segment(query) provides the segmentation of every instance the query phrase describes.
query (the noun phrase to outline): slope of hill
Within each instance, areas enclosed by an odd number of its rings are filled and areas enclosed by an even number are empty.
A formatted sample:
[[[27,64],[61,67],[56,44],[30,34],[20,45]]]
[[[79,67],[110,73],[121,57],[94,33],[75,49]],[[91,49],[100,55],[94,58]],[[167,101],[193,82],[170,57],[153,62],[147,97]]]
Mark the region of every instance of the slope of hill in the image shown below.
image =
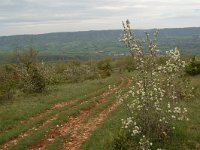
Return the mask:
[[[105,30],[101,31],[93,31],[71,32],[51,33],[35,35],[26,35],[4,36],[0,36],[0,56],[9,55],[17,47],[26,47],[31,46],[39,50],[41,56],[44,56],[53,59],[63,57],[63,58],[78,57],[99,57],[107,55],[119,55],[119,54],[123,55],[128,53],[128,52],[121,42],[119,42],[120,35],[122,34],[122,30]],[[181,48],[184,54],[200,54],[200,27],[193,27],[189,28],[180,28],[162,29],[160,30],[159,39],[158,43],[161,50],[167,50],[172,48],[177,47]],[[144,38],[145,31],[153,33],[154,29],[149,30],[135,30],[135,33],[140,37]]]

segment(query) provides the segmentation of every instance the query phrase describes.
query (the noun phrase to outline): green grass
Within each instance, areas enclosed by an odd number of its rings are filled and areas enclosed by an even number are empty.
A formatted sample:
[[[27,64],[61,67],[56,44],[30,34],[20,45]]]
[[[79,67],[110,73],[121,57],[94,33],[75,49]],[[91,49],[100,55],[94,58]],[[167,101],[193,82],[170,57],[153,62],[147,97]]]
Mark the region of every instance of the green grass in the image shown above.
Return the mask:
[[[102,111],[104,110],[113,103],[114,100],[116,100],[116,96],[113,92],[113,94],[110,95],[112,96],[108,96],[107,101],[98,106],[94,108],[90,111],[89,116],[88,115],[85,119],[84,117],[84,123],[85,123],[94,117]],[[62,147],[63,142],[67,140],[69,137],[69,133],[65,134],[64,136],[60,136],[56,138],[53,142],[54,143],[51,143],[47,145],[47,149],[53,150],[54,148],[55,150]],[[127,83],[123,83],[124,86]]]
[[[61,147],[64,142],[68,139],[69,139],[70,135],[71,134],[66,133],[68,134],[66,134],[62,136],[56,137],[54,141],[46,146],[46,150],[55,150],[62,149],[62,147]]]
[[[109,98],[106,102],[97,107],[90,112],[89,117],[88,115],[86,119],[85,117],[85,122],[86,122],[98,114],[102,111],[109,107],[115,100],[117,100],[115,93],[114,95],[113,95],[110,97]],[[128,89],[126,86],[124,90],[123,88],[123,93],[125,93]]]
[[[108,86],[108,84],[112,84],[114,81],[117,83],[120,81],[118,76],[114,76],[114,77],[102,80],[91,81],[87,81],[83,83],[67,85],[63,85],[56,88],[60,88],[53,93],[49,95],[40,95],[42,97],[43,97],[46,102],[41,105],[44,107],[40,107],[42,102],[39,100],[35,100],[35,98],[33,97],[29,97],[30,102],[24,99],[18,99],[18,102],[17,100],[12,103],[7,103],[1,106],[0,112],[1,116],[0,115],[1,123],[0,121],[1,126],[0,141],[1,144],[16,137],[21,133],[26,131],[33,126],[38,125],[42,123],[50,117],[58,113],[62,114],[61,112],[65,110],[67,110],[71,107],[79,104],[80,102],[85,100],[91,97],[94,97],[98,95],[104,91]],[[65,107],[58,109],[56,109],[40,118],[38,118],[32,121],[29,121],[27,124],[23,125],[20,124],[20,121],[25,120],[30,117],[40,112],[42,112],[50,108],[56,103],[65,101],[64,96],[66,96],[66,101],[73,98],[74,99],[79,97],[79,100],[75,103]],[[39,105],[38,109],[36,109],[36,107],[24,109],[28,105],[25,103],[30,103],[35,105]],[[2,131],[10,128],[12,127],[13,129],[7,131],[6,133]],[[26,117],[19,117],[23,114],[20,113],[26,114],[27,113]],[[71,91],[66,95],[66,91],[68,91],[66,90]],[[15,111],[14,115],[11,114],[12,111]],[[47,101],[47,100],[50,96],[51,99]],[[37,94],[36,97],[40,97]],[[16,110],[16,106],[20,106],[17,108]],[[27,111],[31,111],[28,114]],[[15,126],[12,124],[16,124]],[[9,107],[10,109],[6,108]],[[19,105],[22,104],[24,105]],[[11,125],[9,124],[12,123]]]
[[[188,114],[190,119],[188,122],[181,122],[177,124],[176,125],[176,129],[172,137],[166,141],[164,145],[164,149],[169,150],[199,150],[200,148],[200,94],[200,76],[196,76],[194,77],[190,77],[192,81],[192,85],[197,87],[197,94],[196,98],[192,99],[189,101],[185,102],[181,102],[181,105],[185,105],[189,110]],[[125,108],[124,109],[122,105],[118,107],[118,108],[111,112],[101,125],[98,126],[98,127],[85,143],[82,146],[82,150],[94,150],[92,149],[99,150],[112,150],[113,148],[113,142],[114,138],[118,133],[121,127],[121,119],[126,117]],[[157,143],[157,145],[162,144],[163,147],[163,143]]]
[[[13,139],[19,135],[20,133],[24,132],[28,133],[28,137],[22,138],[18,141],[17,145],[10,147],[10,149],[25,149],[30,146],[32,145],[42,138],[46,132],[53,128],[57,125],[67,121],[69,117],[74,115],[78,115],[80,110],[92,106],[95,102],[99,98],[101,93],[107,89],[109,85],[115,82],[115,84],[119,84],[120,81],[119,76],[114,76],[111,78],[106,79],[99,81],[92,81],[88,82],[91,83],[86,82],[80,87],[80,84],[75,84],[81,88],[86,88],[83,90],[87,91],[87,93],[78,98],[77,94],[72,96],[75,96],[71,98],[77,97],[78,101],[62,108],[53,110],[53,111],[43,116],[32,121],[29,121],[26,125],[22,125],[18,122],[19,124],[12,129],[7,132],[2,132],[0,135],[0,143],[2,144],[7,141]],[[56,114],[58,114],[58,118],[46,126],[42,126],[37,129],[37,131],[29,130],[27,129],[29,129],[33,126],[41,124],[46,120]],[[86,102],[79,105],[82,101],[87,100]],[[60,139],[58,137],[58,141],[54,144],[59,143]],[[91,87],[93,87],[92,89],[90,86],[91,86],[90,84],[94,85]],[[77,106],[74,109],[73,106]],[[88,88],[89,86],[91,89],[90,89]],[[49,104],[53,104],[55,103],[51,103]],[[95,88],[93,86],[94,86],[95,83]],[[93,97],[92,99],[90,98]],[[56,103],[58,102],[57,100]],[[48,105],[51,106],[53,105]]]
[[[20,97],[12,102],[6,103],[0,106],[0,116],[0,127],[1,131],[0,136],[0,142],[1,144],[16,137],[23,132],[28,131],[28,136],[19,140],[17,144],[9,148],[12,150],[22,150],[36,143],[49,131],[57,125],[67,121],[69,117],[79,115],[80,111],[92,106],[100,96],[99,95],[107,88],[109,84],[115,83],[119,83],[120,79],[118,74],[109,78],[101,80],[89,81],[75,84],[54,86],[55,90],[48,94],[41,94],[33,95],[25,99],[24,97]],[[200,76],[193,77],[190,77],[193,85],[197,87],[197,92],[198,94],[196,98],[189,101],[182,101],[180,105],[187,106],[190,120],[187,122],[181,122],[176,124],[176,129],[170,139],[166,140],[165,144],[160,143],[156,143],[157,145],[162,144],[166,150],[176,150],[180,149],[187,150],[196,150],[200,149],[200,101]],[[97,128],[82,146],[82,150],[112,150],[114,137],[117,135],[121,127],[121,119],[126,117],[125,109],[123,105],[120,105],[108,115],[108,116]],[[78,101],[62,108],[56,109],[40,118],[30,121],[26,125],[21,125],[20,121],[26,120],[30,117],[40,112],[44,112],[45,110],[50,108],[55,104],[59,102],[64,102],[71,99],[77,99]],[[102,111],[109,107],[116,98],[114,93],[107,98],[107,101],[96,107],[91,109],[90,114],[85,119],[85,123],[96,116]],[[67,133],[63,135],[56,137],[54,141],[48,143],[46,149],[53,150],[59,149],[65,140],[66,141],[71,135]],[[37,131],[27,130],[36,125],[40,125],[48,119],[57,114],[58,115],[57,119],[44,126],[38,127]],[[14,128],[7,132],[3,131],[12,127]],[[15,125],[10,125],[9,122],[17,124]],[[85,100],[87,100],[85,103],[79,104]],[[24,112],[25,116],[19,116],[23,114]],[[126,85],[125,81],[122,85]],[[30,107],[40,105],[37,107]],[[130,77],[130,74],[126,75]],[[31,106],[28,106],[29,102]],[[10,127],[6,127],[7,124]],[[127,87],[124,92],[128,89]],[[10,107],[10,112],[9,109],[8,106]],[[15,114],[11,114],[15,112]],[[7,119],[9,120],[2,120]]]
[[[118,130],[120,129],[121,125],[121,119],[125,117],[126,115],[123,110],[123,106],[121,104],[118,108],[111,112],[101,125],[99,126],[84,144],[82,147],[83,150],[106,150],[111,150],[112,148],[112,142],[115,135]]]
[[[93,105],[98,99],[98,97],[95,97],[95,98],[80,105],[79,105],[73,109],[69,109],[65,111],[59,113],[59,115],[57,119],[53,121],[47,126],[41,127],[36,131],[31,131],[27,137],[22,139],[18,141],[17,145],[11,147],[10,149],[14,150],[21,149],[25,149],[30,146],[34,144],[43,137],[46,132],[53,128],[57,125],[67,121],[70,116],[78,115],[80,111]],[[58,141],[54,144],[57,145],[61,139],[61,137],[55,140]]]
[[[19,123],[19,122],[27,119],[50,108],[55,104],[59,102],[63,102],[83,97],[87,98],[87,96],[89,97],[92,93],[100,89],[108,86],[108,84],[112,84],[115,80],[119,80],[117,76],[114,77],[101,80],[89,81],[87,81],[82,83],[74,84],[53,86],[52,89],[51,93],[37,94],[30,96],[19,97],[12,101],[0,105],[0,132],[1,132],[10,128]]]
[[[97,116],[97,114],[98,114],[102,111],[109,107],[116,99],[116,97],[115,92],[106,98],[108,100],[106,101],[100,105],[99,105],[91,110],[89,114],[85,119],[84,117],[84,123],[86,123],[91,119]],[[66,141],[66,136],[60,136],[56,138],[54,142],[49,144],[47,148],[47,149],[55,149],[60,147],[60,149],[64,141]],[[124,88],[126,89],[122,91],[124,92],[128,89],[125,87],[124,86],[125,86],[127,82],[125,82],[124,84],[123,82],[123,90]],[[70,135],[68,134],[67,134],[68,136],[67,137]],[[50,147],[51,145],[51,148]]]
[[[88,107],[92,105],[91,104],[95,101],[90,101],[92,102],[85,103],[82,105],[77,106],[76,108],[66,112],[60,113],[58,118],[46,126],[40,128],[36,131],[32,131],[26,138],[22,138],[22,139],[18,141],[17,145],[12,146],[10,149],[11,150],[23,150],[30,146],[34,144],[38,141],[44,136],[46,132],[55,127],[55,126],[67,121],[68,120],[70,116],[78,115],[80,110]]]

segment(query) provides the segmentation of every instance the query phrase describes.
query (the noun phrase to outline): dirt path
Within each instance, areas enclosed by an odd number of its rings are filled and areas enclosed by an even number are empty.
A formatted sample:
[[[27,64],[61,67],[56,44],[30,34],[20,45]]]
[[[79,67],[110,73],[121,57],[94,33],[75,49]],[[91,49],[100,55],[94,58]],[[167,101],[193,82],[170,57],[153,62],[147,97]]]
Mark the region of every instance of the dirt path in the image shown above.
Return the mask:
[[[36,125],[32,127],[15,138],[11,140],[10,140],[2,145],[0,145],[0,149],[6,149],[12,146],[17,144],[19,140],[21,140],[23,138],[27,137],[30,133],[32,131],[37,130],[41,127],[43,127],[48,125],[53,121],[57,119],[58,115],[59,114],[56,114],[52,116],[44,122],[42,124]],[[44,116],[56,109],[59,109],[75,103],[79,100],[71,100],[67,102],[63,102],[55,104],[52,108],[49,109],[44,112],[37,114],[34,116],[29,118],[29,119],[22,122],[20,123],[23,124],[24,124],[28,122],[28,121],[35,120]],[[108,96],[109,93],[108,90],[106,90],[101,93],[101,97],[105,97]],[[89,100],[95,98],[93,97],[92,97],[88,99],[84,101],[83,101],[77,105],[82,105],[84,103],[88,102]],[[121,85],[124,79],[121,78],[121,80],[120,85]],[[76,107],[76,105],[71,107],[72,108]],[[112,92],[112,89],[111,90]]]
[[[101,112],[94,118],[90,120],[87,124],[81,123],[75,126],[71,132],[70,130],[71,136],[71,138],[64,143],[62,147],[63,150],[78,150],[84,142],[88,139],[91,134],[103,120],[107,117],[109,113],[119,106],[119,101],[117,100],[115,100],[109,107],[105,109]],[[125,87],[129,87],[130,86],[132,81],[130,79]],[[125,93],[124,95],[125,97],[127,93]]]
[[[58,115],[59,114],[56,114],[52,116],[45,121],[41,124],[37,124],[37,125],[31,127],[31,128],[24,132],[20,134],[20,135],[13,139],[8,141],[2,145],[0,145],[0,149],[6,149],[16,144],[17,144],[18,141],[23,138],[27,137],[31,131],[37,130],[38,128],[43,127],[49,124],[53,121],[57,119]],[[51,112],[55,109],[61,108],[69,105],[76,102],[78,100],[71,100],[68,102],[64,102],[56,104],[50,109],[42,113],[35,115],[37,116],[32,117],[25,121],[26,122],[21,123],[22,125],[26,123],[28,123],[28,121],[35,120],[42,117]],[[60,105],[63,104],[62,106]]]
[[[47,120],[42,124],[38,126],[35,126],[29,129],[27,129],[29,130],[25,132],[20,134],[18,137],[5,143],[2,145],[1,144],[0,150],[7,149],[12,146],[16,144],[17,144],[18,141],[23,138],[27,137],[31,131],[37,130],[39,128],[47,125],[51,122],[56,119],[58,115],[56,115]]]
[[[35,116],[31,117],[26,120],[20,122],[21,124],[25,124],[30,121],[35,120],[42,117],[47,114],[51,112],[56,109],[65,107],[78,101],[75,99],[71,99],[73,100],[70,100],[66,102],[61,102],[54,104],[54,106],[49,109],[48,109],[41,113],[36,114]]]
[[[65,135],[65,134],[69,132],[78,130],[82,124],[81,124],[84,120],[86,117],[91,111],[92,110],[106,101],[108,97],[109,96],[115,92],[117,90],[123,86],[123,80],[124,80],[123,78],[121,84],[116,87],[112,88],[106,92],[102,94],[100,99],[98,100],[93,104],[89,107],[80,111],[79,114],[80,115],[70,117],[68,121],[58,126],[45,135],[43,139],[42,139],[37,143],[28,149],[31,150],[36,150],[41,149],[39,150],[45,149],[45,146],[56,138],[56,137]]]

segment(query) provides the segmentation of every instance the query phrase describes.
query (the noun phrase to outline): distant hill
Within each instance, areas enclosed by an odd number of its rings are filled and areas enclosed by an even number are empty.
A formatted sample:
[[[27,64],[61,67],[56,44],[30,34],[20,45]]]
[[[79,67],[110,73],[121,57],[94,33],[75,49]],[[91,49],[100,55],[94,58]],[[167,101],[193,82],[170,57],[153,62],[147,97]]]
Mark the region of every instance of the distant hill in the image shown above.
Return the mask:
[[[2,60],[4,56],[11,54],[13,50],[17,47],[26,47],[31,46],[39,50],[40,54],[43,58],[51,59],[60,58],[66,59],[76,57],[84,58],[95,57],[100,57],[110,55],[124,55],[128,53],[127,49],[123,45],[123,44],[119,42],[120,35],[122,34],[122,30],[104,30],[100,31],[93,31],[71,32],[51,33],[35,35],[26,35],[4,36],[0,36],[0,56]],[[181,48],[184,54],[195,55],[195,54],[200,55],[200,27],[192,27],[190,28],[177,28],[161,29],[159,33],[159,39],[158,43],[161,50],[168,50],[177,47]],[[145,31],[153,33],[154,29],[149,30],[133,30],[139,37],[144,38],[144,33]]]

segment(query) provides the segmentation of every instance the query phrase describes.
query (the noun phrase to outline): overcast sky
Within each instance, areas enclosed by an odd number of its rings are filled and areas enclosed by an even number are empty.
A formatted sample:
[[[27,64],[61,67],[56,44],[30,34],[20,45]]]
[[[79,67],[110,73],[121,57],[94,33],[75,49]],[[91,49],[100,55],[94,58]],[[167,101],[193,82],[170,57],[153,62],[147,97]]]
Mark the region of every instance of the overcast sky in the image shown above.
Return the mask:
[[[152,28],[160,28],[183,27],[200,27],[200,0],[0,0],[0,35],[29,34],[34,34],[51,32],[74,31],[94,30],[109,29],[121,29],[121,21],[128,19],[131,21],[133,28],[141,29]]]

